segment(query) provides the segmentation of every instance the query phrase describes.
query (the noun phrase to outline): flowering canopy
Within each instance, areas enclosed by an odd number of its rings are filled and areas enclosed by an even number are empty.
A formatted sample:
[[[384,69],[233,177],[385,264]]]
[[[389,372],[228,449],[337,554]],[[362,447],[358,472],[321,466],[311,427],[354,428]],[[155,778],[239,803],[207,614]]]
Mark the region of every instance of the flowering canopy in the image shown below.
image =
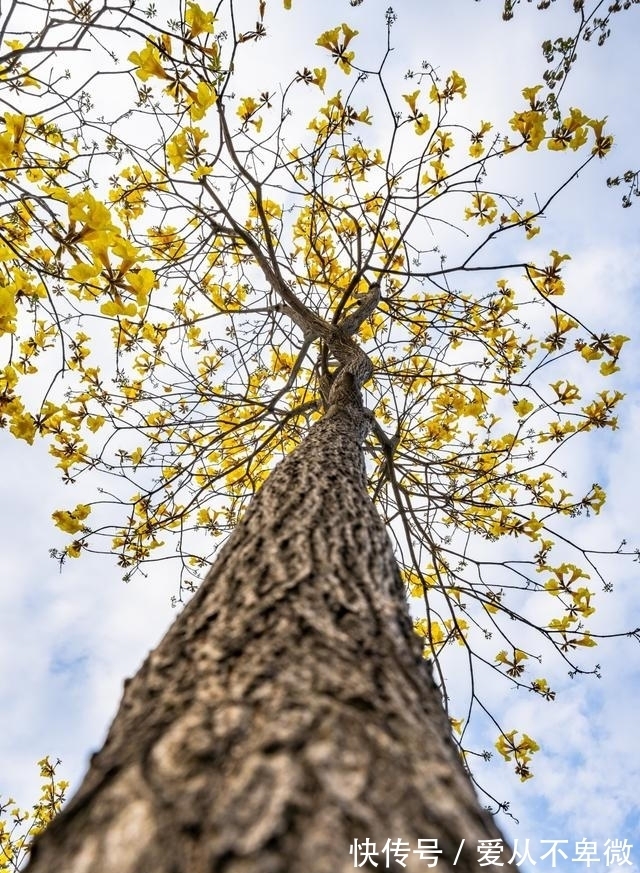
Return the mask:
[[[501,252],[537,237],[557,187],[540,204],[499,190],[498,164],[544,149],[573,156],[569,178],[608,153],[613,141],[603,121],[571,106],[559,121],[541,99],[541,85],[523,87],[511,117],[469,120],[464,101],[470,88],[455,69],[442,76],[425,63],[405,94],[386,53],[374,69],[359,59],[362,34],[345,21],[318,36],[308,48],[308,66],[291,70],[288,82],[272,81],[267,71],[247,81],[270,39],[277,39],[278,15],[273,9],[273,36],[265,2],[249,16],[227,0],[212,10],[196,2],[177,3],[168,22],[107,1],[93,14],[70,3],[61,19],[51,19],[42,5],[41,32],[24,43],[6,37],[0,58],[0,86],[21,97],[0,122],[0,424],[18,440],[46,442],[64,481],[79,489],[52,520],[69,538],[56,552],[58,559],[77,558],[86,550],[113,552],[128,578],[148,563],[177,554],[181,567],[179,596],[192,590],[220,541],[278,459],[298,444],[311,422],[323,415],[322,387],[335,367],[321,340],[306,337],[291,317],[290,299],[328,322],[340,323],[374,280],[384,287],[380,307],[359,327],[358,339],[375,364],[365,403],[375,414],[368,446],[369,490],[389,525],[409,594],[424,605],[414,625],[438,666],[446,647],[453,642],[466,650],[472,670],[484,665],[549,700],[554,698],[546,679],[527,673],[542,651],[553,647],[567,658],[597,642],[585,625],[597,602],[595,587],[599,573],[588,550],[566,537],[563,518],[600,512],[606,497],[600,483],[577,495],[558,485],[557,453],[563,446],[595,429],[617,428],[616,408],[623,394],[605,385],[618,368],[625,337],[587,324],[570,311],[563,267],[570,256],[552,248],[544,261],[490,258],[490,243]],[[497,749],[527,779],[535,742],[500,730]],[[94,38],[103,52],[94,70],[72,53],[68,78],[51,48],[58,36],[71,48]],[[524,592],[544,603],[538,625],[523,615]],[[463,225],[466,247],[452,243],[446,229]],[[21,31],[20,3],[10,15],[5,31]],[[425,241],[441,226],[443,244],[433,249]],[[390,41],[395,15],[388,10],[386,26]],[[522,641],[512,619],[523,618]]]

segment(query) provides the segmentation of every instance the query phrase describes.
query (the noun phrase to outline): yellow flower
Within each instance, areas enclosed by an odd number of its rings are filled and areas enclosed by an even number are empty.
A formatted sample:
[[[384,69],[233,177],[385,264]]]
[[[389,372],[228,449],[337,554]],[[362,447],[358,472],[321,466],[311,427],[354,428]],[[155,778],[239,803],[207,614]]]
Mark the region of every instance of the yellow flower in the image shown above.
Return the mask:
[[[587,125],[591,127],[595,134],[596,139],[594,148],[592,150],[592,154],[596,155],[601,158],[605,156],[610,150],[613,144],[613,137],[609,135],[605,136],[603,133],[603,127],[606,121],[606,118],[599,120],[590,120]]]
[[[326,82],[327,72],[325,66],[320,68],[314,68],[314,72],[313,83],[317,85],[320,89],[320,90],[324,91],[324,86]]]
[[[469,153],[472,157],[479,158],[484,152],[483,138],[485,133],[492,129],[492,123],[483,121],[481,124],[480,130],[475,133],[471,136],[472,143],[469,149]]]
[[[215,20],[214,12],[204,12],[200,6],[195,2],[188,2],[185,17],[185,22],[190,29],[189,36],[193,38],[203,33],[213,33]]]
[[[15,333],[15,325],[14,321],[17,315],[17,311],[15,289],[12,284],[4,287],[0,287],[0,334],[5,333]]]
[[[527,150],[532,151],[537,149],[545,136],[544,124],[545,118],[545,114],[539,111],[530,110],[524,112],[516,113],[510,120],[510,125],[513,130],[521,134],[526,145]]]
[[[534,409],[534,404],[526,399],[522,399],[519,401],[513,403],[514,409],[517,414],[520,418],[524,418],[530,412]]]
[[[52,517],[56,526],[63,531],[72,534],[74,534],[84,529],[85,526],[83,522],[87,518],[91,511],[91,506],[84,504],[78,504],[72,511],[61,510],[57,510],[52,513]]]
[[[465,208],[465,220],[475,218],[480,226],[491,223],[496,220],[497,212],[497,207],[494,198],[490,195],[484,192],[477,192],[473,195],[472,202],[472,207]]]
[[[403,98],[408,104],[414,117],[418,112],[416,105],[416,100],[420,93],[419,89],[409,94],[402,94]]]
[[[36,431],[36,425],[33,417],[30,413],[21,411],[11,417],[11,421],[9,429],[14,436],[19,439],[23,439],[30,444],[33,443]]]
[[[428,192],[431,196],[435,196],[440,193],[445,187],[445,182],[448,176],[447,171],[441,159],[428,162],[434,171],[433,177],[426,171],[422,176],[420,181],[422,185],[428,186]]]
[[[259,108],[258,102],[252,97],[243,97],[241,101],[236,113],[243,121],[248,121],[251,117]]]
[[[148,268],[142,268],[134,272],[128,272],[127,277],[129,287],[136,295],[136,301],[139,306],[145,305],[148,300],[150,291],[156,284],[156,277],[154,271]]]
[[[131,302],[125,304],[117,294],[114,299],[108,301],[101,305],[100,310],[101,313],[108,316],[135,316],[137,313],[137,307],[135,303]]]
[[[161,64],[158,49],[152,45],[148,45],[140,52],[131,52],[128,56],[128,60],[137,66],[136,73],[137,77],[143,81],[147,81],[151,77],[166,79],[170,78]]]
[[[331,52],[334,57],[335,63],[348,75],[351,71],[351,64],[355,56],[355,52],[351,51],[347,51],[347,47],[352,39],[358,34],[358,30],[352,30],[345,22],[341,26],[334,28],[323,33],[316,42],[316,45],[325,48]]]
[[[81,553],[82,545],[82,541],[78,540],[74,540],[71,544],[66,547],[65,552],[66,555],[71,558],[76,558],[80,557]]]
[[[217,95],[214,88],[204,81],[199,81],[195,92],[189,91],[190,100],[189,113],[190,118],[195,121],[202,119],[210,107],[216,103],[217,99]]]
[[[568,405],[581,398],[581,397],[578,387],[567,380],[559,380],[554,383],[550,383],[550,387],[554,390],[558,398],[558,401],[563,405]]]
[[[466,97],[466,81],[455,69],[446,79],[444,87],[439,89],[435,83],[432,86],[430,92],[430,98],[432,102],[446,101],[451,99],[457,94],[464,98]]]
[[[174,171],[177,171],[187,159],[187,137],[185,132],[181,131],[172,137],[167,144],[165,148],[166,156],[170,163]]]
[[[442,157],[447,155],[454,145],[454,141],[450,133],[441,129],[437,129],[434,133],[433,140],[429,150],[429,155],[436,154]]]
[[[529,101],[532,109],[536,109],[537,100],[537,96],[538,92],[542,89],[543,85],[536,85],[538,86],[524,88],[521,92],[525,100]]]
[[[69,278],[81,284],[86,283],[100,275],[103,268],[101,264],[94,261],[91,263],[82,262],[74,265],[68,269],[67,274]]]

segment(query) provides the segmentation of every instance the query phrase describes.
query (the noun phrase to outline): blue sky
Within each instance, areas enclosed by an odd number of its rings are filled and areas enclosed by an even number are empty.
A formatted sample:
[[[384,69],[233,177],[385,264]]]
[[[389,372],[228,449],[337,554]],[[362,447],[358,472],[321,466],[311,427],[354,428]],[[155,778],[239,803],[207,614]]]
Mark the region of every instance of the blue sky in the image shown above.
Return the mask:
[[[35,762],[45,754],[63,759],[62,775],[77,786],[90,753],[99,746],[118,702],[124,678],[132,674],[175,616],[169,601],[176,588],[172,566],[161,564],[126,585],[110,558],[86,556],[59,569],[47,550],[63,543],[50,522],[53,509],[80,501],[67,497],[43,445],[27,446],[0,432],[3,474],[0,478],[0,535],[4,567],[0,583],[0,698],[3,702],[0,735],[0,796],[13,795],[23,806],[35,800],[38,781]],[[640,476],[636,453],[640,440],[640,293],[640,199],[631,210],[621,210],[619,192],[605,189],[604,178],[639,165],[637,99],[630,83],[638,80],[637,44],[640,37],[640,8],[614,19],[614,34],[607,45],[582,47],[578,66],[569,83],[567,103],[579,105],[596,118],[606,114],[617,141],[609,160],[593,167],[555,202],[534,245],[542,252],[554,248],[573,254],[566,271],[573,298],[589,321],[631,336],[615,385],[627,393],[617,433],[588,441],[563,461],[572,476],[605,484],[610,499],[598,519],[577,522],[586,537],[614,546],[624,537],[634,544]],[[636,747],[640,674],[637,642],[619,639],[601,644],[594,657],[601,665],[602,679],[587,677],[570,680],[560,663],[547,672],[559,698],[552,704],[501,688],[492,699],[504,721],[535,735],[543,750],[534,759],[535,778],[522,785],[500,759],[477,767],[477,778],[500,799],[509,799],[514,819],[501,819],[509,837],[531,841],[533,858],[540,856],[539,840],[568,839],[571,853],[577,840],[627,839],[633,845],[631,870],[640,870],[640,813],[635,786],[640,783],[640,759]],[[502,117],[515,105],[520,87],[538,82],[542,66],[538,47],[543,37],[567,32],[574,19],[552,8],[546,15],[524,6],[509,25],[501,22],[497,0],[458,0],[451,4],[408,2],[398,3],[394,40],[403,47],[397,63],[417,68],[424,57],[443,71],[457,69],[468,78],[470,119]],[[344,20],[361,30],[363,42],[374,55],[384,40],[383,13],[388,3],[367,0],[355,10],[339,0],[316,5],[296,32],[282,30],[282,44],[288,49],[271,53],[267,73],[277,82],[279,63],[298,68],[299,45],[310,46],[321,31]],[[616,590],[602,601],[598,627],[622,630],[639,623],[638,564],[620,561],[609,566]],[[478,740],[491,748],[491,733],[478,726]],[[568,860],[557,865],[560,870],[580,868],[581,862]],[[552,869],[547,860],[525,870]],[[309,50],[308,66],[321,63]],[[278,14],[284,29],[293,20]],[[156,3],[161,13],[168,0]]]

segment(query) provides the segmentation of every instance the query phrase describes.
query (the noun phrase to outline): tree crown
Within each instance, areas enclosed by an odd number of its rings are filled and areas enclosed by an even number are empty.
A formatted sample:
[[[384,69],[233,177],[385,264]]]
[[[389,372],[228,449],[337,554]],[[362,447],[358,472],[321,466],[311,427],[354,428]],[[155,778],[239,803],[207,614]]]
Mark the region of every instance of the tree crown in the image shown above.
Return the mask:
[[[521,88],[512,115],[490,120],[467,118],[467,81],[459,70],[441,73],[426,62],[401,78],[392,60],[395,12],[385,13],[386,47],[373,64],[358,27],[345,21],[318,34],[307,63],[281,83],[260,67],[282,11],[260,1],[252,11],[226,0],[213,9],[188,0],[166,22],[125,2],[78,7],[73,1],[55,18],[45,5],[24,39],[24,7],[15,3],[4,22],[0,77],[8,96],[0,138],[2,205],[0,220],[0,333],[5,362],[0,374],[0,422],[12,435],[29,443],[44,437],[65,483],[76,484],[82,499],[55,511],[53,521],[71,540],[53,553],[62,563],[88,550],[114,552],[126,577],[175,553],[182,567],[178,600],[194,589],[202,570],[278,459],[295,447],[322,413],[341,362],[338,337],[354,335],[373,365],[364,400],[372,415],[366,448],[370,491],[393,537],[409,595],[423,605],[414,622],[444,686],[442,655],[451,644],[462,647],[471,670],[489,669],[549,700],[555,693],[532,665],[553,648],[579,673],[575,654],[597,644],[587,624],[596,607],[595,583],[607,588],[594,551],[572,540],[566,519],[601,511],[606,495],[599,483],[576,495],[564,487],[559,459],[566,446],[591,431],[616,428],[621,392],[608,386],[627,338],[583,321],[565,285],[566,252],[523,255],[560,190],[613,146],[605,121],[575,107],[551,112],[537,83]],[[562,155],[564,176],[537,198],[503,190],[499,175],[507,162],[527,164],[543,148]],[[497,749],[526,780],[536,741],[498,725]],[[452,723],[462,737],[471,711],[484,704],[472,683],[468,714]]]

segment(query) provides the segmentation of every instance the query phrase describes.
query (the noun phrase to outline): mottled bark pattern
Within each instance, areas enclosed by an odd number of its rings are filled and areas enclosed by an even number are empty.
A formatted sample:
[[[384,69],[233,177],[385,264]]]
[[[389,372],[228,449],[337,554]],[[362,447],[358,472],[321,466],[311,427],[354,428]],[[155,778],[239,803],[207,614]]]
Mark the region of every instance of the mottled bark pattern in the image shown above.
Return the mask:
[[[367,494],[361,445],[368,426],[356,382],[344,371],[334,381],[328,411],[299,448],[276,468],[221,552],[201,588],[126,688],[120,710],[75,799],[36,845],[28,873],[344,873],[355,868],[348,848],[354,839],[375,841],[380,851],[388,838],[408,840],[413,850],[419,838],[436,838],[442,851],[438,871],[477,871],[477,840],[499,837],[491,819],[481,810],[450,739],[447,719],[408,617],[403,590],[387,533]],[[428,869],[427,862],[410,853],[403,868],[411,873]],[[468,846],[455,868],[452,864],[462,838]]]

